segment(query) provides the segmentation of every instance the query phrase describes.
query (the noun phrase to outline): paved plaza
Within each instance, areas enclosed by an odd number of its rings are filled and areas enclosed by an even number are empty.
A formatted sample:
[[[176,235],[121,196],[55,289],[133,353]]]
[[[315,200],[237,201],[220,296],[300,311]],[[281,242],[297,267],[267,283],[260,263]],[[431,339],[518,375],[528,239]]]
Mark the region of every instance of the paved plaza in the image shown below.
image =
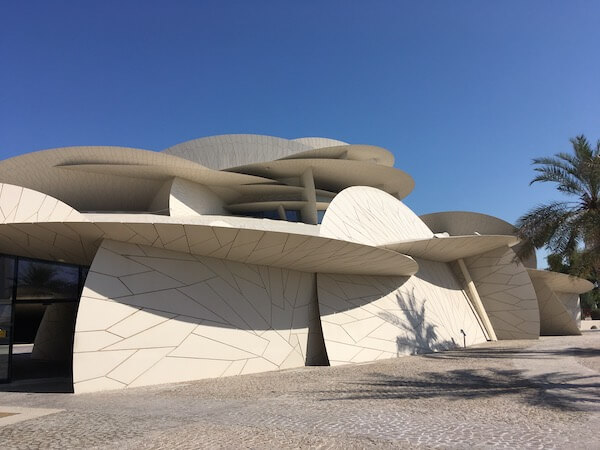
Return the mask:
[[[600,331],[589,331],[582,336],[542,338],[538,341],[505,341],[480,345],[466,350],[407,357],[356,366],[328,367],[310,367],[286,371],[83,395],[0,391],[0,442],[4,448],[305,448],[578,448],[600,449]]]

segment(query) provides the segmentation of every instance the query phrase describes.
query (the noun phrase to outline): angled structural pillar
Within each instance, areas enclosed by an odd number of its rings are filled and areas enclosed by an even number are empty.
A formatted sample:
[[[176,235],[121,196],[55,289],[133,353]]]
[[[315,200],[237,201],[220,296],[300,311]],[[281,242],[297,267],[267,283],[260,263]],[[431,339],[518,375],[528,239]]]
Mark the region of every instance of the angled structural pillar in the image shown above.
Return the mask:
[[[484,327],[491,341],[496,341],[497,337],[477,291],[477,290],[463,259],[461,258],[457,260],[457,262],[465,281],[465,285],[468,296]]]

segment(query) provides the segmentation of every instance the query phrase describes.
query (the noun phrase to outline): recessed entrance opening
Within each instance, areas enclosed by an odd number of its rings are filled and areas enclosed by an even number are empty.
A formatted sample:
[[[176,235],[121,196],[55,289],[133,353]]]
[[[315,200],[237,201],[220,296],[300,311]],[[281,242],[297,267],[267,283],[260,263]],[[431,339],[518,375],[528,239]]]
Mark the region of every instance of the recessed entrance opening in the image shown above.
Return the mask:
[[[75,321],[81,292],[87,271],[86,267],[55,262],[5,255],[0,255],[0,381],[7,383],[2,389],[47,392],[72,392],[72,356]]]

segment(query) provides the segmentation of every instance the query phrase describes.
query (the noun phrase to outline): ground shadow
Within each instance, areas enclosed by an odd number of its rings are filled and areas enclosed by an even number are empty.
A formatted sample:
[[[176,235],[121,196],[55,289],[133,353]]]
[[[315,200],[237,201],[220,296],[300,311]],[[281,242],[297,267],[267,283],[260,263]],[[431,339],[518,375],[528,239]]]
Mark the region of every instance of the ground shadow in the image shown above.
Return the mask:
[[[10,383],[0,384],[0,392],[17,392],[40,393],[73,393],[73,385],[71,364],[70,361],[51,361],[37,360],[31,357],[31,353],[12,354],[12,378]]]
[[[466,369],[443,372],[425,372],[413,377],[400,377],[379,373],[370,374],[367,378],[361,381],[347,383],[348,387],[338,398],[323,398],[322,400],[420,399],[435,398],[454,400],[475,400],[501,396],[515,396],[521,401],[532,405],[567,410],[579,410],[583,408],[583,403],[600,406],[600,384],[595,377],[581,376],[556,372],[527,378],[520,370],[487,369],[483,370]]]
[[[460,351],[454,351],[425,355],[426,358],[447,359],[459,359],[470,358],[493,359],[550,359],[559,356],[573,356],[579,358],[585,358],[600,357],[600,348],[590,347],[572,347],[561,349],[545,349],[547,350],[535,349],[529,350],[516,347],[514,348],[467,348]]]

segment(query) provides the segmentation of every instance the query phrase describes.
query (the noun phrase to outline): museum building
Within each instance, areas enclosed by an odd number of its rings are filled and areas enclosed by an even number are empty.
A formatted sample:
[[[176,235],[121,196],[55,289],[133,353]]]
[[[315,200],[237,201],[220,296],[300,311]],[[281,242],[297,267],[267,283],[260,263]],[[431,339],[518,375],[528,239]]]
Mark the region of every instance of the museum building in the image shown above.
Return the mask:
[[[315,365],[354,364],[412,354],[456,348],[498,339],[535,339],[542,335],[579,334],[579,294],[594,288],[588,281],[536,268],[535,256],[520,261],[516,256],[519,243],[509,222],[474,212],[439,212],[418,217],[402,201],[414,188],[413,178],[395,167],[393,154],[383,148],[320,138],[286,139],[254,135],[224,135],[191,140],[160,151],[115,147],[68,147],[35,152],[0,161],[0,380],[11,382],[25,360],[39,371],[62,369],[75,393],[211,378]]]

